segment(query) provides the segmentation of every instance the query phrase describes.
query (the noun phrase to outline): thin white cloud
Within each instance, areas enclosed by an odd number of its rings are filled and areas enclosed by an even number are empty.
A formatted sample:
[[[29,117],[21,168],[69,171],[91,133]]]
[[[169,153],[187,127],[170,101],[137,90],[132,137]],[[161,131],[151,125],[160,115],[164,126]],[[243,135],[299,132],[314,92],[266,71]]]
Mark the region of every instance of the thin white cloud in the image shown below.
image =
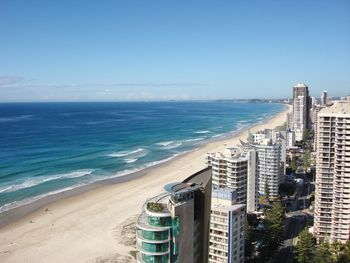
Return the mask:
[[[195,82],[125,82],[103,83],[53,83],[44,83],[36,80],[13,76],[0,76],[0,85],[1,101],[85,101],[96,100],[100,101],[111,100],[152,100],[187,99],[191,98],[191,95],[186,93],[192,88],[203,89],[201,88],[209,85],[205,83]]]
[[[0,87],[12,85],[20,83],[24,80],[22,77],[16,76],[0,76]]]
[[[130,83],[126,82],[116,83],[25,83],[23,78],[17,77],[0,77],[0,87],[23,88],[55,88],[60,89],[65,88],[63,89],[86,88],[104,88],[107,90],[108,88],[127,87],[187,87],[193,87],[208,86],[204,83],[190,82],[185,82],[163,83],[148,82],[142,83]]]

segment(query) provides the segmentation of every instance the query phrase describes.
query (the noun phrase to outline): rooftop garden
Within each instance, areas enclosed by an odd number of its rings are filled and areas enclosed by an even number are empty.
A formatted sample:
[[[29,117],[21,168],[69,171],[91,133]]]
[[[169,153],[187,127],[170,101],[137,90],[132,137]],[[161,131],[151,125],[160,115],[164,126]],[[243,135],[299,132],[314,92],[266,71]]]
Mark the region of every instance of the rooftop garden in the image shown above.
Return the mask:
[[[162,212],[164,208],[162,204],[161,203],[149,202],[147,204],[147,210],[150,210],[148,211],[157,213]]]

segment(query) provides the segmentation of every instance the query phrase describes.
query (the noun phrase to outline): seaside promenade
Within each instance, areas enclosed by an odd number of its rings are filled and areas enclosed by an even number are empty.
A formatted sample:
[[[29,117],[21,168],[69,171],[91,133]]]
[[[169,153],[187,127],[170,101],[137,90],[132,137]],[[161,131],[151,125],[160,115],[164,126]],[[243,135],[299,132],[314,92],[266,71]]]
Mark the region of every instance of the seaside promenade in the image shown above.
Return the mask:
[[[206,167],[205,158],[207,152],[221,151],[228,146],[234,146],[239,144],[239,140],[246,140],[248,131],[244,130],[233,137],[222,141],[212,142],[195,151],[185,154],[154,168],[147,170],[146,174],[133,180],[101,187],[70,197],[58,200],[44,206],[38,210],[22,218],[14,217],[11,223],[0,228],[0,262],[18,263],[27,262],[48,263],[73,262],[78,263],[115,262],[133,262],[130,252],[135,250],[134,243],[134,223],[142,205],[145,201],[145,197],[154,196],[162,192],[163,185],[172,182],[180,181],[192,174]],[[291,110],[289,106],[284,111],[269,119],[265,123],[257,125],[251,128],[252,132],[266,128],[273,128],[283,124],[286,120],[286,114]]]

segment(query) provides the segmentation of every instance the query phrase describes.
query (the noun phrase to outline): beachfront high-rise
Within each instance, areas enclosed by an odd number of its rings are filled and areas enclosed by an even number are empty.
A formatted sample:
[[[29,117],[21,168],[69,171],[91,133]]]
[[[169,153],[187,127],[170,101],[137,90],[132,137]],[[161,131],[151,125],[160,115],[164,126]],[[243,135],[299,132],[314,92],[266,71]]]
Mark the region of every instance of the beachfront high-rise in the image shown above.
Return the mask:
[[[308,88],[309,87],[304,84],[298,84],[293,87],[293,130],[295,133],[295,138],[298,142],[299,141],[303,139],[303,135],[305,130],[311,128],[309,127],[310,123],[310,100]]]
[[[227,188],[234,192],[235,198],[234,203],[247,205],[247,211],[251,213],[257,210],[258,196],[257,190],[256,157],[256,153],[254,149],[249,149],[247,152],[240,148],[228,148],[222,153],[220,152],[207,154],[207,164],[212,167],[213,175],[212,180],[214,189],[223,189]]]
[[[335,241],[346,242],[350,237],[350,95],[346,100],[340,101],[335,101],[333,105],[322,109],[318,114],[317,139],[316,179],[315,205],[314,220],[314,233],[318,241],[327,240],[332,242]]]
[[[267,143],[255,144],[254,147],[257,151],[258,159],[257,165],[259,185],[259,193],[264,194],[268,194],[271,199],[278,197],[278,190],[279,184],[281,180],[281,172],[280,163],[281,147],[279,143],[272,143]]]
[[[244,235],[246,216],[246,208],[245,204],[236,204],[236,200],[234,190],[227,188],[217,188],[212,191],[210,230],[209,259],[209,263],[225,262],[240,263],[244,262]]]
[[[213,175],[212,179],[214,188],[223,188],[227,187],[235,191],[236,197],[236,202],[241,203],[245,203],[247,198],[247,182],[248,160],[243,156],[241,156],[241,151],[237,148],[227,148],[224,153],[220,153],[208,154],[207,157],[208,164],[212,166]]]
[[[160,263],[191,262],[197,263],[208,262],[209,230],[211,202],[211,169],[207,168],[189,177],[181,183],[170,184],[165,186],[166,193],[161,194],[146,201],[143,206],[143,210],[137,221],[137,262],[156,262]]]
[[[243,147],[246,149],[254,149],[257,154],[257,164],[258,190],[261,195],[266,195],[267,193],[272,200],[278,196],[278,191],[279,183],[282,181],[283,169],[282,169],[285,164],[285,158],[283,161],[281,157],[286,158],[286,155],[281,153],[283,148],[285,152],[286,140],[281,134],[282,133],[269,129],[259,131],[254,134],[249,134],[248,143],[241,142]]]
[[[209,259],[210,263],[226,262],[239,263],[244,263],[244,227],[246,215],[246,204],[250,205],[250,212],[257,211],[257,194],[255,166],[255,151],[250,151],[246,153],[241,149],[237,148],[228,148],[222,153],[219,152],[207,154],[207,164],[212,167],[213,173],[213,185],[211,207],[210,232]],[[248,187],[249,184],[254,186]]]
[[[246,217],[245,204],[237,204],[232,206],[218,205],[213,205],[211,210],[210,233],[209,258],[209,263],[229,262],[232,263],[244,263],[244,230]]]

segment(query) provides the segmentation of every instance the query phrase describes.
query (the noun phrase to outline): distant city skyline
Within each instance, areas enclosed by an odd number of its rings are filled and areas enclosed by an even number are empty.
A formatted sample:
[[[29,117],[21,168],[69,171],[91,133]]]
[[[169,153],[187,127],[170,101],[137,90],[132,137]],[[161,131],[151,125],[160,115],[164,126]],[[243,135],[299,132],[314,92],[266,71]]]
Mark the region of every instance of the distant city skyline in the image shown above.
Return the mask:
[[[33,101],[102,101],[159,100],[278,98],[292,98],[291,88],[298,83],[304,83],[309,86],[311,96],[320,97],[323,90],[327,90],[330,97],[348,95],[350,88],[350,2],[346,0],[334,1],[304,1],[298,0],[290,2],[266,1],[199,1],[137,1],[106,1],[90,3],[83,1],[36,1],[31,4],[16,0],[5,0],[0,2],[0,102]]]

